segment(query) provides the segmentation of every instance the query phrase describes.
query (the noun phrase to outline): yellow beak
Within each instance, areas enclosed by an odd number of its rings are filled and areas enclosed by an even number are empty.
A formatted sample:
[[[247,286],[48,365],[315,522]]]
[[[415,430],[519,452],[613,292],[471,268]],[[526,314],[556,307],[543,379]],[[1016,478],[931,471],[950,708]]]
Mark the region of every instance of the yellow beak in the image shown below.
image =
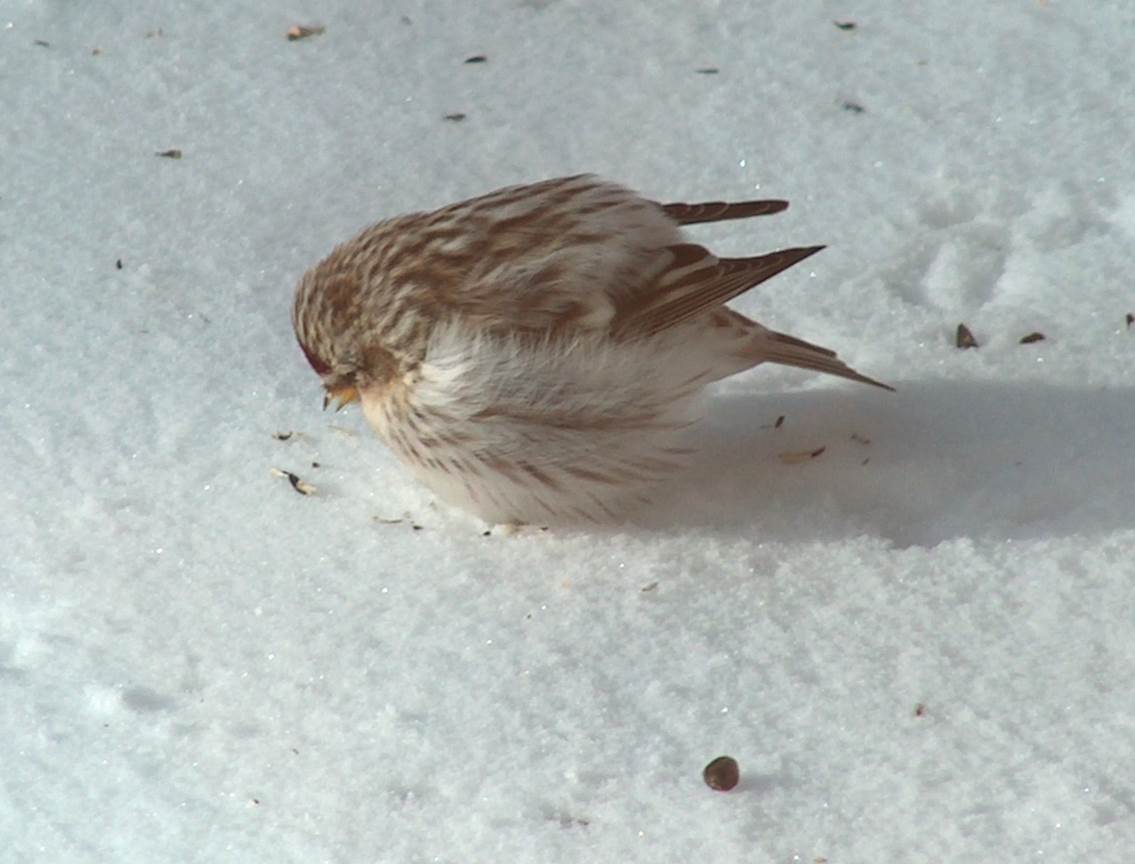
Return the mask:
[[[323,408],[325,411],[330,403],[335,402],[335,411],[339,411],[353,402],[358,401],[359,397],[358,391],[355,387],[347,385],[328,390],[324,393]]]

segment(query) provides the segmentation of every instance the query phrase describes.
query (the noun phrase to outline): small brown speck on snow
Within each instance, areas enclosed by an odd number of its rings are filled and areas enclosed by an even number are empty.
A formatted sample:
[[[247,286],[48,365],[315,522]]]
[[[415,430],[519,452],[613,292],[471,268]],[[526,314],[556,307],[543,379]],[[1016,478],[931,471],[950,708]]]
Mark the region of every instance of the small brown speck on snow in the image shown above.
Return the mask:
[[[708,763],[703,771],[703,778],[707,786],[717,791],[729,791],[736,787],[739,781],[739,766],[734,758],[727,756],[720,756]]]
[[[286,31],[286,38],[290,41],[296,41],[314,36],[323,34],[326,30],[325,26],[315,25],[306,26],[302,25],[293,25]]]
[[[817,458],[823,454],[826,450],[826,445],[811,450],[787,452],[778,454],[778,458],[785,464],[800,464],[808,462]]]
[[[307,496],[313,495],[316,491],[315,487],[304,480],[294,473],[286,470],[273,467],[270,472],[275,476],[286,478],[297,493]]]
[[[978,348],[979,344],[970,329],[963,323],[959,323],[955,335],[955,344],[957,348],[961,349]]]

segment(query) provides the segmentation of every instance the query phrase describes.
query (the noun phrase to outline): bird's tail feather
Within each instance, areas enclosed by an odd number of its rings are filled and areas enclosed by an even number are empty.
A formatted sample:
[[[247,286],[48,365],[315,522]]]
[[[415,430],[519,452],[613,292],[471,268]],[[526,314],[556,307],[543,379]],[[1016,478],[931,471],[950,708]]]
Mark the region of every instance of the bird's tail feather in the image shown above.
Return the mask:
[[[893,391],[892,387],[859,373],[840,360],[833,351],[786,334],[767,330],[762,336],[760,350],[764,361],[822,372]]]

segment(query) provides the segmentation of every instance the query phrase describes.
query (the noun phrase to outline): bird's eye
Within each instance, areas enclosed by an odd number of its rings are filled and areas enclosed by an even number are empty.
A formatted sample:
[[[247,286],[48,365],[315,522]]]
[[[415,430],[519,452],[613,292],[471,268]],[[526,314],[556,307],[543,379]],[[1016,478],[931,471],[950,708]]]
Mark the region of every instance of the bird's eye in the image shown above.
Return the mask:
[[[302,342],[300,346],[307,360],[317,375],[323,376],[327,374],[331,371],[331,367],[315,354],[306,347]]]

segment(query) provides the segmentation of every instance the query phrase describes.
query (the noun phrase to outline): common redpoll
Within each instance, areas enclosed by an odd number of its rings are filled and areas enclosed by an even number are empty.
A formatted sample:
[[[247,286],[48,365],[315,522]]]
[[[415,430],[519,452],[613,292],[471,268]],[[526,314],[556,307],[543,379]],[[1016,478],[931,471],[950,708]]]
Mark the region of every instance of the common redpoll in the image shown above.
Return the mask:
[[[358,400],[368,422],[413,472],[440,497],[493,523],[555,523],[616,518],[681,466],[691,452],[687,431],[702,414],[700,395],[705,385],[765,362],[799,366],[886,388],[836,359],[834,352],[764,327],[725,306],[725,302],[820,250],[820,246],[787,249],[749,258],[720,258],[684,238],[678,226],[776,213],[789,206],[779,200],[662,205],[592,176],[583,175],[511,187],[431,212],[399,216],[372,226],[336,249],[301,279],[294,301],[293,327],[304,353],[330,398],[342,405]]]

